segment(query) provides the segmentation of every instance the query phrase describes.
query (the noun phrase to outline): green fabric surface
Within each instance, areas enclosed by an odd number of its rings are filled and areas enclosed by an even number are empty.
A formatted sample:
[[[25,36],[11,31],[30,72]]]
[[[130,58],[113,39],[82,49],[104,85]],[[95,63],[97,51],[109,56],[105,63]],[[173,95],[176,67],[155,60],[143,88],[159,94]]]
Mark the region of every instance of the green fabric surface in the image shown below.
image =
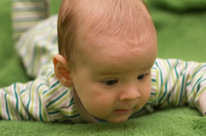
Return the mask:
[[[108,123],[104,124],[70,124],[48,123],[36,122],[14,121],[10,121],[0,120],[0,136],[9,135],[39,135],[49,136],[54,135],[80,135],[89,136],[93,135],[104,136],[119,136],[117,135],[131,136],[135,135],[139,136],[146,135],[159,136],[186,135],[190,136],[197,135],[206,135],[206,117],[202,117],[198,110],[185,107],[178,107],[174,108],[169,108],[155,111],[154,113],[149,114],[133,119],[131,119],[121,124],[112,124]],[[206,0],[145,0],[148,6],[157,30],[158,38],[158,57],[163,58],[177,58],[189,61],[190,60],[201,62],[206,62],[206,56],[205,58],[206,48]],[[26,82],[32,79],[27,76],[23,67],[20,59],[13,48],[12,37],[11,20],[10,16],[11,12],[11,0],[0,0],[0,19],[1,17],[0,26],[0,87],[7,86],[15,82]],[[51,0],[51,13],[54,14],[58,12],[58,8],[60,4],[59,0]]]

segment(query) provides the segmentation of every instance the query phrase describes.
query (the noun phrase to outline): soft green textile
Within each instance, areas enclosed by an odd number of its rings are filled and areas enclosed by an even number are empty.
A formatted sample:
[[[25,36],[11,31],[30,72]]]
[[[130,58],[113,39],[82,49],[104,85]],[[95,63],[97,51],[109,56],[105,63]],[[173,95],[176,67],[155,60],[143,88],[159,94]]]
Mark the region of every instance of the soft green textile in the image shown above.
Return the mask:
[[[114,124],[77,124],[73,125],[53,123],[55,124],[36,122],[10,121],[0,121],[0,136],[7,135],[49,135],[47,136],[56,135],[92,135],[115,136],[122,135],[126,136],[133,135],[154,135],[152,136],[171,135],[206,135],[206,117],[202,117],[200,113],[196,109],[192,109],[185,107],[180,107],[176,108],[170,108],[162,110],[134,119],[128,121],[124,123],[116,125]],[[158,57],[165,58],[177,58],[187,60],[192,60],[202,62],[202,61],[206,62],[206,1],[204,0],[145,0],[148,6],[156,27],[158,36]],[[1,17],[0,26],[0,87],[7,86],[14,82],[25,82],[32,79],[27,77],[21,63],[21,61],[13,48],[12,41],[12,34],[10,14],[11,8],[11,0],[0,0],[0,19]],[[51,6],[52,14],[58,13],[59,2],[58,0],[51,0]]]

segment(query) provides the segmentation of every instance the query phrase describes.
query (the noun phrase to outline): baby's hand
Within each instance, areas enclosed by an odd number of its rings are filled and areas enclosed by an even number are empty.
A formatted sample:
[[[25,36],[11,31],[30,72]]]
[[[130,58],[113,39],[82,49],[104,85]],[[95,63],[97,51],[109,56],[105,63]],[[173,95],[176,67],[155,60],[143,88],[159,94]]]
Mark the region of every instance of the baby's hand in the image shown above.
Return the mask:
[[[199,102],[200,110],[204,117],[205,115],[206,117],[206,91],[204,91],[199,98]]]

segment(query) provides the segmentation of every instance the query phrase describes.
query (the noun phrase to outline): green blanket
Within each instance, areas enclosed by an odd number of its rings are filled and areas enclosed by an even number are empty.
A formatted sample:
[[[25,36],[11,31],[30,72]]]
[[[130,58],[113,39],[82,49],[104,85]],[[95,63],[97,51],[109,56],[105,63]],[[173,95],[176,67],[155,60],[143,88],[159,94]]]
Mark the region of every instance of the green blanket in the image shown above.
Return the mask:
[[[132,119],[118,125],[106,123],[107,124],[70,124],[48,123],[36,122],[14,121],[8,121],[0,120],[0,136],[7,135],[48,135],[48,136],[55,135],[98,135],[115,136],[122,135],[126,136],[135,135],[150,135],[154,136],[156,135],[160,136],[162,135],[166,136],[175,135],[206,135],[206,117],[202,117],[200,113],[195,109],[191,109],[187,107],[178,107],[174,108],[169,108],[155,111],[154,113],[145,115],[138,118]],[[163,58],[177,58],[187,60],[192,60],[202,62],[206,62],[206,1],[204,0],[145,0],[148,6],[157,30],[158,38],[158,57]],[[14,82],[26,82],[32,79],[26,75],[20,59],[13,48],[12,37],[11,20],[10,16],[11,10],[11,0],[0,0],[0,15],[1,19],[0,24],[0,87],[7,86]],[[60,4],[58,0],[51,0],[51,13],[54,14],[58,12],[58,8]]]

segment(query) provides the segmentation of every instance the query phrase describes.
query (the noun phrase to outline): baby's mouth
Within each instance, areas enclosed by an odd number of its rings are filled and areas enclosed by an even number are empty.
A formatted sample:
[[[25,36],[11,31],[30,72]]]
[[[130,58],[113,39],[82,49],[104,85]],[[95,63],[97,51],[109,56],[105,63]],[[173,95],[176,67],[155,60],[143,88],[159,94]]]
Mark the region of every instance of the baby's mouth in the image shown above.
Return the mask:
[[[120,109],[114,110],[115,113],[121,115],[127,114],[131,112],[132,110],[132,108],[128,109]]]

